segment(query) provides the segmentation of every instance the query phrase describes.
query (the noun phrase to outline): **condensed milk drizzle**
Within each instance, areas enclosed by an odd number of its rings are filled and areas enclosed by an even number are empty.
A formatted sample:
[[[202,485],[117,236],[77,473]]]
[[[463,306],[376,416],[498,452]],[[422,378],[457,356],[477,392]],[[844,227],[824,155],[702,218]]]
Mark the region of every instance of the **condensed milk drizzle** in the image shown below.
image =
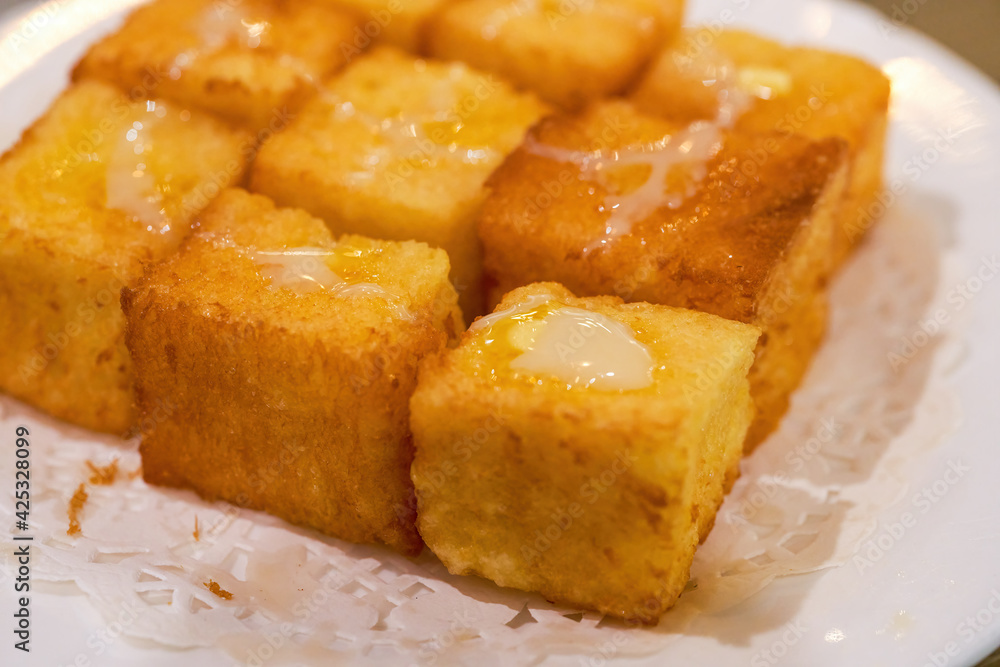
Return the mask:
[[[523,378],[539,383],[554,380],[565,385],[568,389],[587,388],[604,391],[628,391],[646,388],[653,383],[653,359],[648,348],[636,339],[635,332],[627,326],[602,314],[562,304],[547,292],[530,296],[520,303],[479,319],[469,329],[478,335],[482,349],[496,351],[492,358],[509,358],[509,368],[515,378]]]
[[[662,207],[676,209],[692,194],[707,174],[707,163],[721,149],[723,132],[734,125],[741,115],[749,106],[751,98],[740,85],[733,65],[716,57],[705,57],[698,61],[703,84],[717,91],[719,105],[714,119],[695,121],[682,130],[653,142],[607,151],[575,151],[544,144],[529,136],[523,146],[529,153],[563,163],[576,163],[580,168],[580,178],[600,183],[611,190],[604,198],[600,210],[608,213],[603,233],[584,248],[584,254],[605,247],[619,237],[630,234],[635,224]],[[649,168],[645,180],[636,188],[626,193],[615,192],[607,177],[609,170],[644,164]],[[686,187],[682,190],[666,191],[666,180],[674,168],[686,168]]]
[[[375,298],[383,300],[398,318],[407,319],[412,318],[401,298],[376,284],[364,282],[352,283],[345,280],[334,272],[327,263],[327,258],[337,255],[335,250],[315,247],[299,247],[277,250],[250,250],[249,255],[256,264],[260,275],[269,281],[271,289],[288,289],[298,294],[308,294],[319,291],[324,291],[337,296],[353,298]]]

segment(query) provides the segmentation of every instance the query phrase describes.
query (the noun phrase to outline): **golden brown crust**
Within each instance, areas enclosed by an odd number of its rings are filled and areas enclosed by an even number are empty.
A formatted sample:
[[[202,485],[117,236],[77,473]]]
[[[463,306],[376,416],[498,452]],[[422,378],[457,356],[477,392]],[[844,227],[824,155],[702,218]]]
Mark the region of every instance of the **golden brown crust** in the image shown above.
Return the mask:
[[[654,624],[685,587],[696,544],[706,535],[722,499],[726,479],[734,477],[752,410],[746,378],[758,329],[698,312],[641,304],[625,304],[617,297],[576,298],[559,284],[534,284],[508,293],[500,307],[512,306],[535,294],[553,293],[560,303],[597,312],[629,326],[652,353],[657,367],[652,388],[622,393],[564,389],[553,383],[538,384],[485,373],[482,364],[498,369],[478,352],[482,344],[476,331],[466,332],[459,346],[425,361],[411,405],[416,452],[412,470],[419,506],[418,525],[425,542],[453,573],[483,575],[504,586],[540,592],[548,599],[597,610],[627,620]]]
[[[848,142],[850,174],[833,244],[833,266],[839,266],[875,221],[871,208],[882,182],[882,162],[890,93],[889,79],[875,66],[849,55],[817,49],[785,45],[760,36],[737,30],[717,31],[711,28],[690,28],[665,47],[631,96],[640,110],[679,124],[714,117],[719,107],[719,86],[705,86],[703,72],[726,69],[738,88],[750,94],[751,105],[736,119],[735,129],[739,132],[797,134],[816,140],[837,136]],[[767,86],[766,98],[755,95],[757,84]]]
[[[111,85],[91,81],[72,85],[0,160],[0,284],[0,336],[6,342],[0,351],[0,388],[62,419],[96,430],[128,436],[135,419],[132,390],[132,365],[124,345],[118,295],[123,286],[140,275],[144,265],[173,251],[208,194],[216,192],[219,175],[238,183],[242,178],[247,158],[242,148],[250,145],[250,137],[198,112],[182,118],[179,108],[155,100],[156,108],[166,112],[149,127],[155,147],[130,163],[117,164],[123,143],[130,150],[125,133],[150,117],[146,100],[136,105]],[[149,223],[106,204],[106,182],[112,169],[129,176],[141,160],[161,194],[162,218],[172,231],[162,234],[149,231]]]
[[[416,239],[447,251],[452,264],[452,280],[459,290],[462,306],[469,319],[485,312],[481,287],[482,254],[475,223],[485,193],[483,183],[507,153],[519,145],[525,130],[548,110],[534,95],[517,92],[507,83],[491,75],[456,64],[424,61],[389,47],[380,47],[363,57],[328,82],[326,95],[307,104],[289,128],[265,144],[255,162],[250,187],[285,206],[298,206],[326,220],[335,233],[354,233],[394,240]],[[416,137],[404,129],[412,123]]]
[[[836,137],[815,141],[796,136],[726,133],[721,151],[706,164],[706,177],[675,210],[663,205],[633,223],[630,232],[587,252],[604,233],[610,213],[603,209],[609,188],[599,179],[583,174],[579,164],[545,154],[538,145],[578,151],[613,151],[658,140],[683,126],[639,114],[625,102],[604,102],[574,116],[555,116],[542,121],[530,132],[528,140],[490,177],[490,192],[480,222],[491,301],[516,286],[540,280],[557,280],[582,295],[617,294],[627,299],[690,308],[761,326],[765,333],[751,379],[759,413],[749,448],[775,427],[823,334],[825,318],[825,285],[831,270],[830,246],[846,178],[846,145]],[[649,170],[621,176],[625,188],[646,177]],[[766,345],[781,351],[765,353]],[[683,181],[685,174],[667,176]]]
[[[702,187],[674,211],[663,206],[633,225],[631,234],[617,239],[606,248],[587,253],[583,250],[601,236],[608,214],[599,211],[607,191],[601,184],[579,176],[579,165],[542,157],[523,145],[494,173],[489,182],[491,192],[480,220],[480,232],[486,249],[487,274],[495,281],[491,302],[515,286],[538,280],[557,280],[584,294],[618,294],[628,298],[695,308],[740,321],[752,321],[758,297],[797,235],[804,233],[814,206],[844,162],[844,146],[837,138],[812,143],[797,137],[731,135],[721,153],[710,162]],[[650,143],[675,130],[676,126],[631,116],[628,106],[607,102],[578,117],[549,117],[531,131],[531,138],[542,144],[589,151],[599,146],[586,129],[598,124],[621,122],[626,129],[608,150],[642,140]],[[748,156],[763,151],[768,159],[749,177],[743,172]],[[549,195],[546,185],[558,190],[558,197]],[[627,275],[638,268],[647,269],[636,276]]]
[[[95,78],[111,82],[141,100],[153,94],[213,112],[233,123],[256,131],[286,124],[303,102],[314,94],[314,82],[343,66],[347,60],[345,46],[354,43],[354,30],[361,22],[360,16],[317,2],[285,0],[243,0],[237,3],[222,3],[211,0],[161,0],[140,7],[130,14],[122,28],[93,46],[73,70],[73,81]],[[248,25],[261,26],[252,31]]]
[[[683,0],[598,0],[592,3],[512,3],[506,0],[464,0],[450,5],[429,21],[425,30],[427,53],[438,58],[462,60],[478,68],[501,75],[523,88],[534,91],[547,101],[564,109],[578,109],[590,101],[624,92],[641,72],[659,44],[671,38],[679,29],[684,5]]]
[[[453,4],[454,0],[318,0],[327,4],[352,11],[360,17],[362,23],[349,47],[356,49],[363,49],[371,43],[388,44],[416,54],[424,53],[423,38],[425,28],[429,20],[448,5]]]
[[[378,304],[330,296],[323,291],[300,295],[283,288],[271,289],[241,248],[333,247],[332,237],[325,224],[301,211],[277,208],[263,196],[229,189],[202,215],[201,228],[172,259],[150,269],[136,286],[122,291],[126,341],[136,366],[136,397],[145,427],[141,446],[144,478],[151,483],[192,488],[205,497],[265,511],[352,542],[382,542],[406,554],[417,554],[422,546],[414,524],[412,488],[408,472],[413,449],[408,424],[408,400],[415,387],[418,360],[447,344],[446,321],[461,323],[456,296],[447,281],[448,265],[444,252],[416,243],[388,243],[348,236],[341,241],[372,252],[361,270],[402,299],[413,319],[398,319]]]

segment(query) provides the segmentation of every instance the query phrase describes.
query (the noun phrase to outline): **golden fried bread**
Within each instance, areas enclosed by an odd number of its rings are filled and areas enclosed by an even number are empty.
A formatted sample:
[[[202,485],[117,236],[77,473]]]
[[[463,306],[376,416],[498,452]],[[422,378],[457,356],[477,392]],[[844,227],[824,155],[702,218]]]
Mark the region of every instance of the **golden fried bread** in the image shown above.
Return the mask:
[[[423,26],[441,8],[462,0],[317,0],[327,4],[352,10],[362,17],[362,25],[357,28],[353,39],[347,49],[356,53],[355,49],[362,50],[372,43],[383,42],[416,53],[421,49]]]
[[[834,246],[834,266],[842,263],[873,222],[872,205],[882,183],[882,163],[890,88],[889,81],[876,67],[851,56],[810,48],[784,46],[766,38],[736,30],[714,33],[708,28],[686,30],[661,53],[631,98],[640,109],[681,124],[715,117],[725,96],[744,95],[748,102],[733,119],[737,131],[803,135],[815,139],[836,136],[846,139],[850,149],[851,171]]]
[[[335,233],[358,233],[379,238],[401,240],[416,239],[447,250],[452,264],[452,274],[468,317],[484,313],[481,289],[481,251],[474,224],[485,194],[482,184],[505,156],[519,144],[525,132],[547,109],[534,96],[515,92],[504,82],[460,64],[419,60],[394,49],[382,47],[356,61],[328,84],[323,94],[305,107],[289,128],[264,145],[254,165],[250,188],[269,196],[282,205],[300,207],[328,221]]]
[[[350,55],[345,47],[352,42],[361,17],[311,0],[157,0],[132,12],[121,29],[94,45],[73,71],[74,80],[98,78],[115,83],[138,99],[156,95],[211,111],[234,123],[259,131],[282,129],[305,100],[313,94],[317,80],[341,67]]]
[[[744,437],[753,410],[746,379],[759,329],[704,313],[644,303],[625,304],[617,297],[576,298],[559,284],[547,283],[522,287],[505,296],[494,315],[476,321],[457,346],[425,361],[411,405],[415,452],[412,474],[418,501],[418,525],[425,542],[453,573],[482,575],[503,586],[539,592],[548,599],[597,610],[626,620],[653,622],[674,603],[687,582],[695,547],[711,526],[725,491],[737,472]]]
[[[204,496],[262,510],[352,542],[381,542],[410,555],[422,547],[414,525],[409,467],[413,449],[408,423],[408,402],[416,382],[417,361],[438,350],[463,326],[445,252],[414,242],[389,242],[348,235],[336,241],[324,223],[301,210],[276,208],[268,198],[236,189],[226,191],[202,214],[200,228],[172,258],[151,268],[135,286],[122,291],[127,344],[135,366],[137,403],[144,418],[168,405],[167,418],[151,419],[141,444],[144,478],[151,483],[192,488]]]
[[[441,58],[463,60],[480,69],[497,73],[540,95],[549,102],[569,109],[578,108],[587,101],[623,92],[653,55],[658,46],[678,32],[683,13],[684,0],[597,0],[590,2],[568,2],[557,0],[467,0],[450,5],[429,21],[427,28],[427,49],[429,54]]]
[[[123,434],[134,422],[131,365],[122,340],[123,320],[117,297],[122,286],[141,273],[143,265],[171,253],[189,230],[192,217],[228,184],[241,182],[252,138],[198,112],[188,112],[172,103],[152,99],[134,103],[107,83],[86,82],[71,86],[0,161],[0,309],[5,314],[0,320],[0,388],[58,417],[97,430]]]
[[[759,326],[764,331],[749,380],[758,412],[747,446],[752,447],[775,427],[823,334],[826,308],[825,285],[832,267],[829,250],[846,178],[846,148],[841,140],[732,133],[706,125],[695,131],[682,125],[640,114],[625,101],[599,103],[580,115],[552,117],[534,127],[525,141],[492,176],[480,223],[491,302],[516,286],[544,280],[558,281],[582,295],[616,294],[628,300],[692,308]]]

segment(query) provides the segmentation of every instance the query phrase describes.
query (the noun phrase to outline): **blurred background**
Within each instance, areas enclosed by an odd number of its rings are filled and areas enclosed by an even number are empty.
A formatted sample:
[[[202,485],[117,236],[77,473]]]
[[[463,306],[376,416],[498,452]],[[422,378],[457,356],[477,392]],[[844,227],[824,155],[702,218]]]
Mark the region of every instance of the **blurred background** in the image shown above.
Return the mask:
[[[906,25],[926,33],[962,56],[1000,83],[1000,0],[854,0],[870,5],[880,10],[896,25]],[[0,0],[0,24],[13,13],[21,11],[32,5],[43,4],[38,0]],[[58,4],[62,0],[49,0]],[[786,0],[793,3],[800,0]]]
[[[996,81],[1000,82],[1000,0],[862,0],[862,4],[867,4],[880,10],[893,22],[907,25],[931,36],[978,67]]]

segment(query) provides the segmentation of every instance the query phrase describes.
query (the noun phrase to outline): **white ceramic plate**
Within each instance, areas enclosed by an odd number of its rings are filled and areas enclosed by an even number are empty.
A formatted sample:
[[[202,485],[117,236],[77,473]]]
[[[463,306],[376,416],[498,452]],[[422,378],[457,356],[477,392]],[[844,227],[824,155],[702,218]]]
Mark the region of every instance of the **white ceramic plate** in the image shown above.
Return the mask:
[[[880,65],[893,77],[894,95],[886,180],[903,184],[902,204],[938,203],[927,215],[948,226],[959,273],[973,289],[964,356],[953,377],[965,420],[956,434],[909,465],[910,493],[879,517],[879,535],[890,532],[908,507],[922,507],[916,497],[928,488],[935,504],[865,567],[847,566],[776,580],[746,604],[731,611],[731,636],[693,634],[671,644],[662,655],[640,661],[644,664],[767,665],[972,665],[1000,644],[1000,462],[996,413],[1000,390],[997,333],[1000,329],[1000,281],[990,281],[997,269],[987,269],[1000,253],[1000,94],[993,83],[934,42],[907,29],[903,13],[893,23],[862,6],[831,0],[692,0],[688,22],[744,27],[787,41],[812,43],[854,53]],[[132,0],[55,0],[26,16],[8,16],[0,31],[0,147],[7,148],[64,86],[69,69],[89,43],[115,26]],[[67,664],[80,647],[92,665],[218,665],[229,660],[210,649],[177,651],[119,640],[97,655],[88,641],[103,622],[82,596],[44,592],[33,595],[33,651],[29,657],[13,651],[10,630],[4,630],[0,654],[2,664]],[[747,616],[769,613],[789,622],[747,634]],[[970,469],[943,494],[932,491],[956,460]],[[10,622],[13,603],[9,580],[0,592],[0,616]],[[957,130],[962,136],[939,152],[935,140]],[[590,651],[583,664],[599,664],[603,657]],[[920,2],[901,5],[918,12]]]

